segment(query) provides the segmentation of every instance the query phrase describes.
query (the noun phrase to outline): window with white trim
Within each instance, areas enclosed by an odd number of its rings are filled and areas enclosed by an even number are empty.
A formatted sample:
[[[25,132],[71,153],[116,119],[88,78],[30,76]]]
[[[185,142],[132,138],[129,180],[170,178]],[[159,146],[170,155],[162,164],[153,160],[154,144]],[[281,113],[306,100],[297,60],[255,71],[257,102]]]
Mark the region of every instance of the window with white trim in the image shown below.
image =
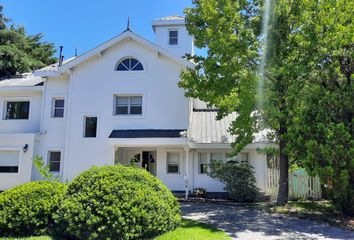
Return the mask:
[[[144,69],[142,63],[138,60],[134,58],[130,57],[126,58],[125,58],[120,61],[119,62],[117,65],[116,71],[143,71]]]
[[[169,45],[178,45],[178,30],[169,30]]]
[[[48,158],[49,170],[52,172],[60,172],[61,153],[60,151],[49,151],[48,154]]]
[[[206,174],[208,171],[208,154],[205,152],[201,153],[198,153],[198,168],[199,174]]]
[[[64,110],[65,100],[62,98],[53,98],[52,114],[52,118],[63,118],[64,116]]]
[[[19,168],[20,152],[21,151],[11,150],[0,150],[0,173],[18,173]]]
[[[142,115],[142,96],[121,96],[117,95],[119,96],[115,96],[115,115]]]
[[[222,161],[222,153],[210,153],[210,160],[213,161],[213,160],[216,161]]]
[[[85,116],[84,119],[84,138],[96,138],[97,134],[97,117],[91,116]]]
[[[4,120],[25,120],[29,119],[30,103],[29,101],[6,101],[5,104]]]
[[[241,163],[246,164],[250,163],[249,162],[249,154],[247,153],[241,153],[241,158],[240,156],[241,162]]]
[[[170,174],[180,174],[180,153],[178,152],[167,152],[166,157],[167,169],[167,173]]]

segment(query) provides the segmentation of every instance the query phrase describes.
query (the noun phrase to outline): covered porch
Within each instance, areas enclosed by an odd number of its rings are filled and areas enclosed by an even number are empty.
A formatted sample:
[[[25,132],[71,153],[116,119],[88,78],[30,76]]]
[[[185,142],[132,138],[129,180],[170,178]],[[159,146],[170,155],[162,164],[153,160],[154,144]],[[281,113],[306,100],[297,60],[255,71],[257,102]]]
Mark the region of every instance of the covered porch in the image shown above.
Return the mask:
[[[113,160],[114,164],[133,165],[145,169],[165,183],[172,191],[186,191],[188,185],[189,171],[189,151],[187,147],[187,138],[184,136],[185,130],[155,130],[113,130],[109,138],[109,143],[113,148]]]

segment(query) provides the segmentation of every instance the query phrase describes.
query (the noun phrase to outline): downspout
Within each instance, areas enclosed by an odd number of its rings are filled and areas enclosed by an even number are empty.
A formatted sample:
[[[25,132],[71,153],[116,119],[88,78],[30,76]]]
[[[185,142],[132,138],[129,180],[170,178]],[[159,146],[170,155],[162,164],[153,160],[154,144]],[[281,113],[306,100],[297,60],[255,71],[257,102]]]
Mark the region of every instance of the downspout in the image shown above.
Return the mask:
[[[48,79],[46,78],[44,78],[43,84],[42,101],[41,117],[40,124],[40,129],[38,134],[42,134],[46,133],[45,129],[44,128],[44,120],[46,101],[46,97],[47,83]]]

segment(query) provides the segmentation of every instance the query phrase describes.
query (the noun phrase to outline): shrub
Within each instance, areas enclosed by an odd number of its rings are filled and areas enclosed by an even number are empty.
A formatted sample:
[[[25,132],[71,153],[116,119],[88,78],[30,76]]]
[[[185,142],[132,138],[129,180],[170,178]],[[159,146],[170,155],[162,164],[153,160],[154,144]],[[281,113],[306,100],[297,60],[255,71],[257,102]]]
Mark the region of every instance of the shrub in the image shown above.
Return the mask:
[[[50,215],[57,210],[66,188],[65,184],[57,182],[41,181],[34,181],[36,182],[31,182],[21,185],[0,193],[0,233],[5,236],[41,235],[50,233],[53,227],[54,221]]]
[[[93,167],[76,177],[69,185],[67,194],[55,218],[59,226],[60,232],[66,232],[65,238],[84,239],[148,239],[173,229],[179,225],[181,219],[179,205],[176,199],[164,184],[145,170],[136,168],[119,165],[113,166]]]
[[[226,163],[219,161],[213,161],[211,164],[211,170],[209,174],[212,177],[217,179],[225,184],[225,189],[228,193],[231,199],[240,202],[255,202],[260,196],[259,191],[255,185],[256,181],[253,173],[253,169],[250,165],[246,164],[240,164],[236,162],[231,161]]]

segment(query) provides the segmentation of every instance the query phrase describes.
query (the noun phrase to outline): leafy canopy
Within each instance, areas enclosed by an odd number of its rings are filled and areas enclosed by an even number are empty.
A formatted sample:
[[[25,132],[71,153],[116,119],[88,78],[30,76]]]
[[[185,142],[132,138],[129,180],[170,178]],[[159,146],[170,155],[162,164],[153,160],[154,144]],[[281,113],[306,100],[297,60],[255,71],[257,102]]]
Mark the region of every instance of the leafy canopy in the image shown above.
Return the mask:
[[[3,8],[0,4],[0,79],[31,71],[53,63],[57,60],[53,56],[55,49],[53,43],[42,42],[41,40],[43,36],[42,34],[28,35],[27,34],[23,26],[18,27],[13,24],[9,25],[10,21],[2,12]]]

